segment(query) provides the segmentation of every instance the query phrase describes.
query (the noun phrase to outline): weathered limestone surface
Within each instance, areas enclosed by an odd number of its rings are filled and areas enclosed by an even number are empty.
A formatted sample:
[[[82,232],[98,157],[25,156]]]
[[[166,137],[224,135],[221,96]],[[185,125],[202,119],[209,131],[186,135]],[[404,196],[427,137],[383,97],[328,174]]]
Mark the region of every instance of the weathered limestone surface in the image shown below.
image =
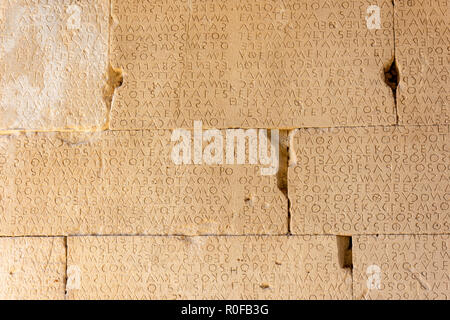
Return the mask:
[[[49,0],[42,1],[16,0],[14,1],[1,1],[0,7],[0,130],[37,130],[82,129],[103,128],[108,122],[110,104],[109,97],[108,72],[109,60],[108,53],[110,0],[87,1]]]
[[[396,235],[360,236],[354,237],[353,250],[354,267],[353,272],[353,287],[355,299],[387,299],[392,300],[427,299],[449,300],[450,290],[450,258],[449,253],[450,235]]]
[[[302,129],[297,132],[293,142],[293,149],[289,173],[288,190],[291,204],[292,224],[292,232],[296,234],[424,234],[450,233],[449,189],[450,139],[449,126],[443,126],[415,126],[315,129]]]
[[[60,237],[54,238],[39,238],[28,237],[24,238],[0,238],[0,299],[64,299],[65,295],[65,273],[66,251],[64,243],[65,239]]]
[[[450,99],[449,91],[450,85],[450,62],[449,57],[450,31],[449,26],[450,14],[448,1],[434,1],[430,0],[420,1],[395,0],[395,24],[396,58],[400,74],[400,81],[398,89],[398,109],[400,124],[418,124],[422,125],[443,124],[450,124],[450,119],[449,103]]]
[[[303,126],[325,127],[330,126],[392,124],[396,121],[393,93],[384,81],[384,70],[394,58],[393,8],[391,0],[324,1],[306,1],[236,0],[207,2],[192,0],[155,1],[150,4],[135,0],[128,1],[114,0],[112,12],[116,24],[111,35],[111,51],[112,65],[124,69],[124,84],[117,92],[111,115],[111,128],[118,129],[167,128],[192,127],[193,120],[202,120],[205,126],[223,128],[235,127],[248,128],[297,128]],[[379,29],[368,28],[368,7],[379,5],[381,20]]]
[[[449,50],[448,1],[420,0],[41,0],[0,0],[0,299],[450,299],[449,244],[450,235]],[[232,138],[231,154],[227,133],[238,130],[249,139]]]
[[[171,151],[176,142],[171,142],[171,132],[167,131],[111,131],[84,134],[44,133],[0,137],[0,235],[136,234],[287,234],[287,197],[279,187],[277,175],[261,175],[261,165],[207,165],[203,164],[175,165],[171,157]]]
[[[350,270],[339,268],[335,237],[329,236],[299,237],[276,236],[262,237],[219,237],[210,236],[206,237],[68,237],[68,267],[76,271],[70,280],[72,289],[68,291],[68,299],[263,299],[351,299],[351,287],[352,283]]]

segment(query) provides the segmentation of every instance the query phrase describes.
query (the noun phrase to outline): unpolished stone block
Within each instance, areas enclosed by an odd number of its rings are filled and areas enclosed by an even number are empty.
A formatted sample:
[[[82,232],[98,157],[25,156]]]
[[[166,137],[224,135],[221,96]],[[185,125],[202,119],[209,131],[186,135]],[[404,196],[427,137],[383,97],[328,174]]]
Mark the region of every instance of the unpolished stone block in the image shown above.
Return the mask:
[[[448,300],[450,295],[450,258],[449,253],[450,235],[381,235],[377,236],[359,236],[353,237],[353,259],[354,299],[381,299],[396,300],[423,299],[430,300],[434,299],[443,300]]]
[[[36,1],[26,0],[15,1],[3,1],[0,5],[0,130],[45,130],[103,128],[107,123],[109,115],[111,89],[108,80],[108,52],[110,0],[91,1],[43,0]]]
[[[66,252],[63,238],[39,238],[28,237],[24,238],[0,238],[0,299],[22,299],[64,299],[65,295],[65,272]]]
[[[129,1],[113,0],[113,16],[116,24],[112,32],[111,54],[113,66],[124,69],[124,84],[116,93],[111,115],[111,129],[192,127],[193,120],[202,120],[205,126],[221,128],[239,127],[244,128],[296,128],[306,126],[322,127],[350,125],[392,124],[396,122],[393,93],[384,80],[384,72],[394,58],[393,7],[391,0],[360,0],[348,2],[319,0],[313,2],[309,1],[233,0],[208,2],[193,0],[160,1],[145,3],[135,0]]]
[[[286,194],[279,188],[278,175],[261,175],[262,164],[216,164],[194,163],[176,165],[172,158],[172,151],[177,142],[171,142],[171,131],[162,131],[110,131],[95,133],[39,133],[0,137],[0,205],[0,235],[126,234],[287,234],[288,215]]]
[[[292,232],[298,234],[339,234],[343,235],[360,234],[426,234],[449,233],[449,187],[449,126],[439,126],[375,127],[353,128],[311,129],[299,130],[293,140],[293,150],[288,175],[289,194],[292,218]]]
[[[398,108],[400,124],[417,124],[421,125],[450,124],[449,99],[449,76],[450,72],[449,51],[450,40],[449,35],[449,21],[450,17],[448,1],[416,0],[395,0],[395,23],[396,59],[400,74],[400,80],[398,88]]]
[[[68,237],[68,267],[76,271],[70,280],[74,284],[68,292],[68,299],[256,299],[349,299],[351,295],[351,271],[338,266],[337,248],[335,237],[329,236],[305,237],[271,236],[225,237],[204,236],[206,237]]]

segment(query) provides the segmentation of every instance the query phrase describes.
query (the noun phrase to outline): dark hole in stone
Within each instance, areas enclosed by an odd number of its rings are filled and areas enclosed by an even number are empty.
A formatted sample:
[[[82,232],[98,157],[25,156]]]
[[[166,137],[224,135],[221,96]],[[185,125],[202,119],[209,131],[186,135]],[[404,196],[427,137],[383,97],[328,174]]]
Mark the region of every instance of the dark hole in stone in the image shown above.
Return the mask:
[[[353,267],[352,254],[352,237],[350,236],[336,236],[338,252],[338,258],[339,264],[341,268],[348,268],[352,269]]]
[[[395,58],[394,58],[391,64],[386,67],[385,70],[385,81],[388,86],[393,90],[394,96],[395,96],[399,81],[399,70],[396,64],[396,62]]]

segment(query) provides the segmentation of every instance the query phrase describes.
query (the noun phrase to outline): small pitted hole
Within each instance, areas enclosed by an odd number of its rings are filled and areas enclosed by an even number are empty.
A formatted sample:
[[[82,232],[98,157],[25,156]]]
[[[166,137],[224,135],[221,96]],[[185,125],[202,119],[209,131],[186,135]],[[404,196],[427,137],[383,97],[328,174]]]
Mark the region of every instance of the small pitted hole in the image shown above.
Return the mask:
[[[123,74],[121,74],[121,76],[118,81],[117,86],[117,87],[121,87],[123,84]]]

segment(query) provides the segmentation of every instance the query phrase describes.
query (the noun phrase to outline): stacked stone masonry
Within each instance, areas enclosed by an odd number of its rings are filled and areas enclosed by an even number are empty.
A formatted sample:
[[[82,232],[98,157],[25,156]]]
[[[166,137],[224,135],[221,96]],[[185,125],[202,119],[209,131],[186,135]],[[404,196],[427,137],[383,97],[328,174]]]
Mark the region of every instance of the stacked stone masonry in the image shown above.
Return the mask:
[[[0,289],[1,299],[446,299],[450,298],[450,154],[449,83],[450,55],[449,2],[433,0],[225,0],[14,0],[0,2]],[[236,151],[232,132],[246,134],[247,140],[236,139]]]

